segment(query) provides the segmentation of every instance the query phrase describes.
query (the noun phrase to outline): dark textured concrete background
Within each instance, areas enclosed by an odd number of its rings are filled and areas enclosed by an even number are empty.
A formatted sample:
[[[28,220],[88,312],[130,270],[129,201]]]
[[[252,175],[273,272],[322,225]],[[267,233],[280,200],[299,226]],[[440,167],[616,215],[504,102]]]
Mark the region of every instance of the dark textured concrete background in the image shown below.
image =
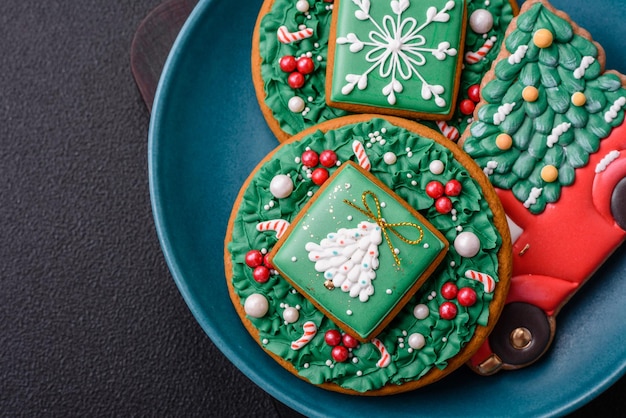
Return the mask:
[[[143,18],[160,0],[45,0],[1,0],[0,9],[0,259],[0,416],[99,416],[103,415],[176,416],[240,416],[273,417],[287,414],[225,359],[195,322],[172,281],[159,248],[150,208],[147,173],[147,135],[149,115],[132,77],[128,58],[133,34]],[[576,415],[584,416],[603,407],[612,415],[619,414],[620,396],[626,385],[622,381]]]

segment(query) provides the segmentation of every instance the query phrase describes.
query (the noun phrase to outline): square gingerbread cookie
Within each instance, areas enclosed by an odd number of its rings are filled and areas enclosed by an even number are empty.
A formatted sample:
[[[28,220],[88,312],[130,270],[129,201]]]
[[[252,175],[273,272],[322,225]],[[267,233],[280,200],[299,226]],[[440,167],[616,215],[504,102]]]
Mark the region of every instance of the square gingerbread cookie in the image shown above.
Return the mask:
[[[372,2],[368,0],[336,1],[329,41],[329,50],[326,83],[326,96],[328,105],[354,112],[370,112],[396,115],[413,118],[436,120],[449,119],[454,112],[461,71],[466,17],[466,5],[464,0],[437,0],[423,1],[399,0]]]

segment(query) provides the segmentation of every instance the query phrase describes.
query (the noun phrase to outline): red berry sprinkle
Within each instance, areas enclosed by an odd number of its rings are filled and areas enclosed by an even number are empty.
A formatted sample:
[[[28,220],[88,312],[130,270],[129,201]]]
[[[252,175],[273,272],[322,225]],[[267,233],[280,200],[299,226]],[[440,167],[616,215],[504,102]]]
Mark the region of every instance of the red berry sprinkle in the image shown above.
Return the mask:
[[[356,348],[359,344],[358,340],[352,336],[348,334],[344,334],[342,337],[342,341],[344,346],[350,349],[351,348]]]
[[[338,158],[335,152],[331,150],[324,150],[320,155],[319,160],[322,165],[329,168],[334,166],[336,163]]]
[[[471,100],[467,99],[463,99],[465,100],[462,100],[459,106],[459,108],[462,114],[467,115],[471,115],[474,111],[475,107],[475,103]]]
[[[291,73],[288,77],[288,83],[291,88],[296,89],[297,89],[301,88],[304,84],[305,80],[304,75],[299,72],[296,71]]]
[[[342,341],[342,337],[341,333],[337,330],[330,330],[325,333],[325,334],[324,338],[326,343],[329,345],[334,347],[339,345]]]
[[[458,312],[458,308],[457,307],[454,303],[450,302],[445,302],[440,305],[439,309],[439,313],[441,318],[447,320],[451,320],[455,318]]]
[[[477,295],[474,289],[470,287],[465,287],[458,290],[457,300],[461,306],[468,307],[472,306],[476,303],[477,299]]]
[[[454,179],[448,181],[445,186],[445,194],[448,196],[457,196],[461,193],[462,189],[462,185],[461,184],[458,180]]]
[[[458,289],[457,285],[451,282],[445,282],[441,289],[441,294],[444,298],[449,300],[453,299],[458,296],[457,295]]]
[[[289,55],[285,55],[280,59],[279,63],[280,69],[284,72],[290,73],[296,70],[297,66],[297,62],[294,56]]]
[[[315,151],[311,150],[307,150],[302,153],[301,160],[304,166],[311,168],[315,167],[318,163],[319,161],[319,157],[317,153]]]
[[[319,167],[321,168],[317,168],[312,172],[311,177],[312,181],[317,185],[321,185],[329,178],[329,174],[327,170],[324,168]]]
[[[253,271],[253,276],[254,280],[260,283],[264,283],[268,281],[270,276],[270,270],[265,266],[260,265],[262,266],[257,266]]]
[[[263,254],[258,250],[251,250],[246,253],[245,260],[245,262],[248,267],[253,268],[257,267],[263,264],[264,258]]]
[[[444,191],[444,186],[438,181],[430,181],[426,186],[425,190],[427,195],[432,198],[435,199],[439,198],[439,197],[443,196],[445,189]]]
[[[306,75],[312,73],[314,70],[314,63],[312,59],[308,57],[302,57],[297,60],[296,65],[297,70],[302,74]]]
[[[474,84],[468,88],[468,95],[469,99],[476,103],[480,102],[480,88],[479,84]]]
[[[332,358],[337,362],[344,362],[348,359],[349,355],[349,352],[347,348],[339,345],[334,347],[333,348],[331,352]]]
[[[435,202],[435,208],[439,213],[444,214],[451,212],[453,206],[451,200],[446,196],[445,196],[438,198]]]

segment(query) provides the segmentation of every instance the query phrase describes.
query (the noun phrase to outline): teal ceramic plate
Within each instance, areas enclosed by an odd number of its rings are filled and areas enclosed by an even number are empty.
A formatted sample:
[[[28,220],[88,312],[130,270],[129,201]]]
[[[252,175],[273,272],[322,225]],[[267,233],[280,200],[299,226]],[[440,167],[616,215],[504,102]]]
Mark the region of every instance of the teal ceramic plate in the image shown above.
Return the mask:
[[[420,416],[534,416],[562,414],[577,408],[597,395],[619,378],[626,369],[626,323],[623,309],[626,286],[626,248],[620,248],[563,310],[558,318],[558,333],[551,350],[538,364],[520,371],[503,373],[488,378],[477,376],[464,367],[440,382],[421,390],[384,398],[352,397],[319,389],[290,374],[262,351],[241,324],[228,296],[223,265],[223,241],[230,211],[240,186],[253,168],[278,143],[267,127],[257,104],[250,74],[250,52],[252,31],[261,0],[202,0],[184,27],[167,62],[156,97],[150,129],[149,158],[150,180],[154,214],[161,245],[175,281],[198,322],[213,341],[236,366],[251,379],[285,404],[309,416],[373,416],[381,414]],[[604,45],[608,55],[607,66],[626,72],[626,55],[623,50],[626,33],[626,10],[620,0],[598,0],[591,5],[587,0],[554,0],[552,4],[566,11]]]

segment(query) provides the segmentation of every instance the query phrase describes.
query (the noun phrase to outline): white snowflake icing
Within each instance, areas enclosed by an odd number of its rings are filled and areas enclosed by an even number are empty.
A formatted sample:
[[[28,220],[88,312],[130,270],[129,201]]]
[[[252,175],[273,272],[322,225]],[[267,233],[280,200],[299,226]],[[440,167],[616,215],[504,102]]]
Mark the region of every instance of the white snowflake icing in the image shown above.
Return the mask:
[[[404,89],[402,80],[406,81],[415,76],[422,82],[421,95],[424,100],[434,99],[437,106],[446,107],[446,100],[440,96],[446,91],[442,85],[428,83],[418,69],[428,63],[425,54],[431,53],[437,60],[443,61],[449,56],[457,56],[457,50],[447,41],[440,42],[436,48],[423,47],[428,40],[419,32],[434,22],[444,23],[450,20],[449,11],[455,7],[455,1],[448,1],[440,11],[435,7],[427,8],[425,21],[420,26],[414,17],[401,17],[410,6],[410,0],[390,0],[390,8],[395,16],[385,15],[380,24],[370,16],[370,0],[351,0],[358,8],[354,14],[357,20],[372,22],[373,29],[369,33],[369,41],[360,39],[353,32],[337,38],[337,44],[341,45],[350,44],[349,51],[356,54],[365,48],[369,49],[364,59],[371,64],[367,70],[361,74],[347,74],[345,78],[347,82],[340,91],[345,95],[349,95],[356,86],[361,91],[367,87],[369,74],[377,68],[382,79],[390,79],[389,83],[383,87],[382,92],[391,106],[396,104],[396,93],[401,93]]]

